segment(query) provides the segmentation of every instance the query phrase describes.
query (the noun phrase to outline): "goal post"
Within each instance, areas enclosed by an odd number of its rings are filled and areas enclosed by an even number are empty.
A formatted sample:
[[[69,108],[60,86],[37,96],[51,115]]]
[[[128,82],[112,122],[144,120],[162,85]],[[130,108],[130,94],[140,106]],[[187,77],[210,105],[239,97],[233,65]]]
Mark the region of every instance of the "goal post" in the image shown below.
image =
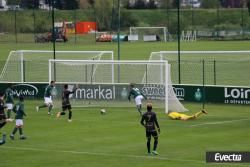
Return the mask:
[[[167,61],[126,61],[104,60],[97,61],[83,60],[59,60],[49,59],[49,78],[52,79],[55,74],[57,77],[57,85],[69,84],[72,85],[76,84],[79,86],[72,98],[72,105],[81,106],[89,106],[88,102],[91,101],[91,105],[104,107],[117,106],[119,107],[124,106],[133,107],[135,106],[134,102],[129,102],[128,99],[129,88],[130,83],[135,83],[138,88],[144,93],[148,101],[152,102],[156,108],[163,108],[166,113],[168,112],[168,96],[165,96],[165,92],[169,92],[169,84],[168,73],[169,67]],[[161,69],[163,69],[163,76],[155,75]],[[90,78],[92,75],[92,83],[84,78]],[[57,70],[53,72],[53,66],[57,65]],[[95,72],[90,71],[91,67],[96,68]],[[118,81],[118,67],[120,73]],[[111,71],[112,67],[114,67],[114,72]],[[144,80],[146,76],[148,80]],[[59,92],[63,88],[59,88]],[[146,105],[146,101],[142,104]],[[60,100],[60,97],[55,98]],[[82,78],[81,75],[85,75]]]
[[[130,27],[129,31],[130,33],[129,37],[130,36],[132,40],[130,41],[133,41],[133,39],[141,40],[146,41],[158,41],[160,40],[166,42],[167,40],[167,34],[168,32],[166,27]],[[134,37],[135,35],[136,37],[136,38]]]
[[[0,82],[19,82],[23,83],[27,82],[31,83],[32,82],[48,82],[48,60],[54,57],[53,51],[47,50],[19,50],[15,51],[11,51],[3,68],[0,75]],[[63,59],[86,60],[114,60],[114,55],[113,51],[55,51],[56,59]]]

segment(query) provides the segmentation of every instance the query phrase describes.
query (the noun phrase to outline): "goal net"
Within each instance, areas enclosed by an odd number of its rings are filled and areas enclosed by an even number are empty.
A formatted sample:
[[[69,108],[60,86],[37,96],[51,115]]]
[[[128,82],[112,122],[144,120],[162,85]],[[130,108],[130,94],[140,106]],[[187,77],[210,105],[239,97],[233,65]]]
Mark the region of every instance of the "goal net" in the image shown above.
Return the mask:
[[[167,41],[167,37],[169,37],[170,33],[169,35],[167,34],[168,32],[166,27],[130,27],[130,34],[128,38],[129,41],[138,41],[136,40],[143,41],[161,41],[165,42]]]
[[[204,68],[205,84],[208,85],[221,85],[248,86],[245,84],[249,82],[247,74],[249,74],[250,56],[250,51],[180,51],[180,77],[179,72],[178,51],[160,51],[158,52],[152,52],[150,56],[149,61],[160,60],[167,60],[170,65],[171,63],[171,71],[172,81],[175,85],[179,83],[179,76],[182,84],[194,84],[201,85],[203,82],[203,70]]]
[[[172,108],[176,105],[171,105],[167,95],[166,97],[164,92],[169,92],[170,94],[174,94],[174,90],[169,90],[169,81],[168,76],[170,67],[168,66],[167,61],[120,61],[102,60],[98,61],[80,60],[79,61],[73,60],[49,60],[49,77],[52,81],[55,75],[57,79],[57,96],[54,98],[60,100],[60,98],[63,84],[69,84],[72,90],[77,83],[78,88],[71,98],[72,105],[77,106],[87,106],[91,105],[103,107],[111,107],[123,106],[134,107],[136,102],[129,102],[128,98],[130,87],[130,83],[134,83],[139,90],[147,97],[147,101],[153,102],[156,108],[163,108],[166,113],[170,110],[180,111],[180,109],[187,110],[184,108]],[[143,105],[144,110],[146,102],[143,102],[144,106]],[[57,70],[54,70],[55,66]]]
[[[113,60],[114,56],[113,51],[55,51],[55,57],[53,51],[43,50],[20,50],[16,51],[11,51],[4,66],[0,75],[0,81],[3,82],[23,82],[21,83],[27,82],[31,83],[32,82],[48,82],[49,78],[48,77],[49,70],[48,63],[49,59],[62,59],[85,60]]]

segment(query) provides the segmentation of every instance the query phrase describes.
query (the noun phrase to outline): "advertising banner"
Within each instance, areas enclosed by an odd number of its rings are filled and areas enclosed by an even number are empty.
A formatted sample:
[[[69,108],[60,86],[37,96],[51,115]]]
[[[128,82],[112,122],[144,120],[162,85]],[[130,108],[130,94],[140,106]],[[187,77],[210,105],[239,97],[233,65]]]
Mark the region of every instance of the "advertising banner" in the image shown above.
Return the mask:
[[[250,103],[250,88],[242,87],[221,86],[206,86],[204,89],[202,86],[178,85],[174,85],[174,88],[178,98],[185,101],[196,102],[201,102],[205,99],[205,102],[214,103],[235,104],[249,105]]]
[[[204,87],[197,85],[173,85],[174,92],[175,92],[177,97],[180,101],[195,102],[200,102],[204,101],[210,103],[238,104],[245,105],[250,105],[250,88],[244,87],[220,86],[208,86]],[[129,85],[124,85],[120,84],[116,85],[108,84],[80,84],[74,95],[70,98],[78,99],[97,100],[125,100],[128,98],[129,90]],[[45,88],[49,84],[41,84],[37,83],[33,84],[25,83],[16,83],[11,85],[14,93],[14,97],[17,97],[21,95],[25,96],[27,98],[35,99],[39,98],[43,98]],[[163,85],[151,84],[144,85],[142,84],[138,84],[137,87],[139,89],[146,95],[148,99],[155,100],[165,100],[165,88]],[[63,89],[63,84],[56,84],[57,97],[60,98],[61,93]],[[0,85],[0,91],[5,91],[10,84],[2,83]]]

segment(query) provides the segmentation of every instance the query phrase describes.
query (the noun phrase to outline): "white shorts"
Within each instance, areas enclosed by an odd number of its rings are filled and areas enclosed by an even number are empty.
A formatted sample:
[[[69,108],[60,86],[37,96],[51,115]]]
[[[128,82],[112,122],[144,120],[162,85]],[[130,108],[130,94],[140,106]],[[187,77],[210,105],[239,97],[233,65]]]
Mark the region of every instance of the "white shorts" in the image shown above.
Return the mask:
[[[6,107],[8,110],[12,110],[13,108],[13,104],[11,103],[6,103]]]
[[[44,103],[47,104],[53,104],[52,98],[50,97],[44,97]]]
[[[144,99],[142,95],[138,95],[135,99],[136,106],[137,105],[141,105],[143,103],[141,102],[143,98]]]
[[[16,119],[16,126],[23,126],[23,120],[21,119]]]

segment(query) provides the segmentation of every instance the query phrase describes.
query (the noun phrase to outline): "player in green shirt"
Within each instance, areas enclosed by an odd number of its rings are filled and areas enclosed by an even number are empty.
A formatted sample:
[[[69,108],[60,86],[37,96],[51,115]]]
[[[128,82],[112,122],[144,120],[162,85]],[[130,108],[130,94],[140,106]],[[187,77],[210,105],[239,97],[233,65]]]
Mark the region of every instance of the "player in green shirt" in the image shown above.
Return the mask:
[[[129,102],[131,99],[131,95],[134,97],[136,105],[138,111],[142,116],[142,105],[141,107],[142,103],[142,99],[147,99],[147,98],[139,89],[134,86],[135,85],[131,83],[130,86],[130,91],[128,97]]]
[[[7,110],[7,121],[13,121],[13,119],[11,119],[11,112],[13,108],[14,100],[14,96],[13,98],[14,93],[12,89],[12,85],[10,83],[9,85],[5,92],[5,102]]]
[[[24,109],[24,97],[22,96],[19,97],[19,101],[18,103],[14,105],[13,109],[13,112],[17,113],[16,114],[15,118],[16,120],[16,125],[12,132],[10,136],[11,139],[14,140],[14,136],[17,131],[18,130],[19,130],[20,138],[20,140],[25,140],[26,138],[23,134],[22,128],[23,126],[23,117],[27,115],[25,114]]]
[[[45,88],[44,97],[44,104],[40,105],[41,106],[36,106],[36,111],[38,112],[40,108],[48,107],[48,115],[52,115],[51,111],[53,107],[52,95],[55,89],[55,81],[51,81],[49,85]]]

